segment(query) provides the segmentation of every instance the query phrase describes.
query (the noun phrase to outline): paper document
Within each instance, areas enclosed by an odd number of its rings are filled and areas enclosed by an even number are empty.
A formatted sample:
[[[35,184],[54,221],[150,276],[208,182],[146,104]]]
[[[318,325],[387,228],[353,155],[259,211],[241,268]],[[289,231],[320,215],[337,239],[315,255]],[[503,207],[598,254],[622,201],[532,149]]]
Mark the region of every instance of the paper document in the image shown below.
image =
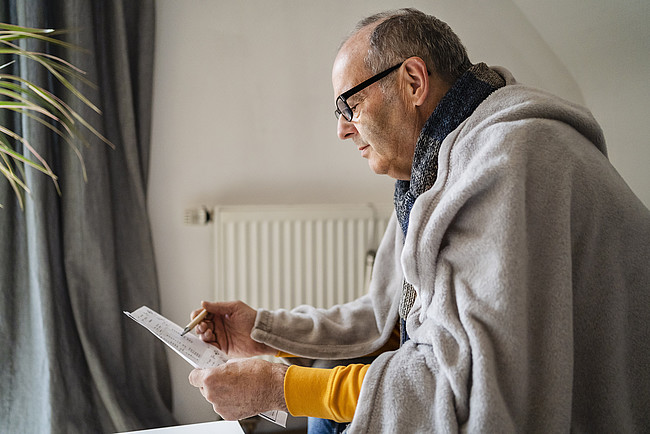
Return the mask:
[[[120,434],[244,434],[244,431],[237,421],[217,421],[213,422],[210,422],[186,425],[175,426],[133,431],[123,432]]]
[[[209,368],[218,366],[228,360],[227,355],[214,346],[208,343],[203,341],[195,335],[190,333],[181,336],[183,328],[156,312],[146,306],[143,306],[132,312],[123,311],[125,314],[144,327],[157,337],[187,361],[195,368]],[[287,413],[283,411],[271,411],[260,414],[260,416],[279,425],[286,427]]]

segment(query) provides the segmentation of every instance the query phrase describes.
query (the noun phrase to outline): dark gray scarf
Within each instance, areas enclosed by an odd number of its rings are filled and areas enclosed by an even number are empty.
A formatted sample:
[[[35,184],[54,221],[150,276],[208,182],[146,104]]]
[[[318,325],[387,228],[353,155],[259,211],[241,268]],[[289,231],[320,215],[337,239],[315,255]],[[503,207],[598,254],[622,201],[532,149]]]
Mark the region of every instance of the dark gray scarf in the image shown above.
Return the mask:
[[[410,212],[417,197],[432,187],[436,181],[438,169],[438,156],[441,145],[446,136],[458,127],[492,92],[505,85],[504,79],[485,64],[479,63],[471,67],[458,79],[441,100],[434,111],[425,124],[419,137],[416,145],[412,168],[410,181],[398,180],[395,185],[394,202],[397,217],[405,237],[408,230]],[[404,322],[415,300],[415,292],[413,288],[408,282],[404,281],[400,306],[400,316]],[[401,337],[403,341],[408,339],[404,329]]]

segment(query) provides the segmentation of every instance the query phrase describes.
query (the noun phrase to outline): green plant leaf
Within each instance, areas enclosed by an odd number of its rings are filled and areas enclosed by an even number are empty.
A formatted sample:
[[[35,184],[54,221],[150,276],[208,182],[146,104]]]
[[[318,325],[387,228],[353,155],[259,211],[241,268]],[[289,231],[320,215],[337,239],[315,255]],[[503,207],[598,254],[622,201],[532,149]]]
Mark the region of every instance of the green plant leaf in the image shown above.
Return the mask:
[[[81,164],[85,180],[87,176],[80,148],[77,143],[86,146],[91,146],[85,134],[87,132],[114,148],[114,145],[89,122],[61,99],[44,88],[16,75],[8,74],[0,74],[0,110],[6,110],[35,121],[49,129],[62,138],[76,154]],[[86,78],[84,71],[62,58],[48,53],[27,50],[16,42],[32,39],[71,50],[88,51],[57,38],[67,30],[41,29],[31,28],[4,23],[0,23],[0,55],[26,58],[38,64],[60,83],[76,98],[99,115],[101,112],[79,89],[72,84],[72,80],[94,88],[97,87]],[[24,167],[31,167],[49,176],[60,194],[57,178],[45,159],[33,148],[27,139],[6,126],[0,125],[0,172],[8,181],[15,192],[22,208],[24,193],[30,194],[25,181]],[[0,66],[0,71],[16,61],[12,60]],[[26,152],[18,152],[19,143]]]

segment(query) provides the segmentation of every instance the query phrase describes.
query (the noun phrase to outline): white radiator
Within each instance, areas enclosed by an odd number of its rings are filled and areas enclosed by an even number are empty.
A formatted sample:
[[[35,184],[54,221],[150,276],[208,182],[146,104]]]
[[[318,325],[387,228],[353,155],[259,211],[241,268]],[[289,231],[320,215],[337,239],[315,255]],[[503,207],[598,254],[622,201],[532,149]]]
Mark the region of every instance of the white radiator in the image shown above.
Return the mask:
[[[318,205],[284,206],[233,206],[215,207],[210,217],[214,222],[216,300],[242,300],[255,308],[262,307],[270,309],[289,308],[304,304],[320,307],[327,307],[353,300],[366,292],[374,254],[392,212],[392,205]]]

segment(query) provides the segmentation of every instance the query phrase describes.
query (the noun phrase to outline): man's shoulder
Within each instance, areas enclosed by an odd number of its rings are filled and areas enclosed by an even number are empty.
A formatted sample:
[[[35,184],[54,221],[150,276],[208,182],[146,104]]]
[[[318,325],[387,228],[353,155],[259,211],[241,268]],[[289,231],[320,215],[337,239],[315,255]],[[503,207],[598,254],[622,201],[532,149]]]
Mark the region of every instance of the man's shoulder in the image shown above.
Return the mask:
[[[500,134],[504,134],[514,131],[525,134],[529,132],[534,133],[536,126],[540,124],[553,126],[567,125],[577,131],[587,140],[594,144],[602,153],[606,154],[605,140],[600,126],[590,111],[584,106],[564,99],[544,90],[517,83],[511,83],[495,91],[479,105],[458,132],[458,138],[473,134],[482,134],[486,132]]]

